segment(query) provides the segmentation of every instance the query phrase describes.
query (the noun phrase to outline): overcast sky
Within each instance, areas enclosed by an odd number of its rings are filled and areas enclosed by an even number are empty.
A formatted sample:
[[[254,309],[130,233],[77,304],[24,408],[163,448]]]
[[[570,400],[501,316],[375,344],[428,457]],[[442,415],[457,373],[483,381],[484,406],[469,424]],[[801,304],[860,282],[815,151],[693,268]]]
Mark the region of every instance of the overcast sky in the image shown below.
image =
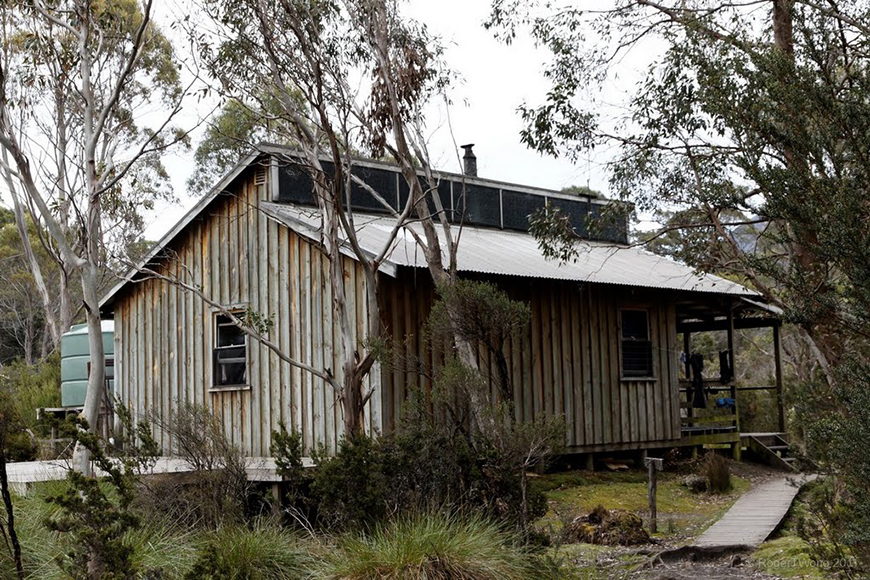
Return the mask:
[[[461,78],[451,92],[453,103],[448,111],[457,145],[474,142],[480,177],[556,189],[571,185],[588,185],[594,189],[607,193],[607,176],[604,166],[609,152],[601,150],[593,157],[573,163],[567,160],[543,157],[525,147],[520,141],[521,122],[516,108],[523,102],[539,103],[548,87],[541,73],[548,54],[536,49],[529,40],[520,37],[510,47],[498,42],[481,26],[489,11],[488,0],[413,0],[407,7],[408,15],[426,24],[432,32],[440,36],[447,48],[447,63]],[[161,206],[148,217],[147,239],[158,240],[197,201],[186,193],[185,182],[192,170],[192,150],[186,154],[173,156],[167,162],[180,203]],[[428,127],[432,132],[430,147],[435,168],[451,171],[460,170],[447,123],[445,107],[439,106],[428,118]],[[619,86],[609,86],[609,100],[618,100],[620,94],[631,86],[644,66],[640,54],[624,60],[620,65]],[[197,111],[189,109],[186,114],[189,123],[197,117]],[[168,11],[160,16],[165,21],[173,16]],[[194,145],[201,132],[201,128],[194,136]]]

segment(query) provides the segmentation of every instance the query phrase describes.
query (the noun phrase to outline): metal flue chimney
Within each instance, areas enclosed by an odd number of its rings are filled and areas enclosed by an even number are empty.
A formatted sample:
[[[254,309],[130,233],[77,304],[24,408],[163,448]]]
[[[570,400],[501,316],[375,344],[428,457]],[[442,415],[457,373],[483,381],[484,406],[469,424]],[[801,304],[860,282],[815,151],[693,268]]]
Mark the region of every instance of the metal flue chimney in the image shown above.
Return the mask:
[[[478,176],[477,167],[477,159],[473,152],[473,148],[474,144],[468,144],[460,146],[466,151],[463,157],[463,171],[464,175],[474,177]]]

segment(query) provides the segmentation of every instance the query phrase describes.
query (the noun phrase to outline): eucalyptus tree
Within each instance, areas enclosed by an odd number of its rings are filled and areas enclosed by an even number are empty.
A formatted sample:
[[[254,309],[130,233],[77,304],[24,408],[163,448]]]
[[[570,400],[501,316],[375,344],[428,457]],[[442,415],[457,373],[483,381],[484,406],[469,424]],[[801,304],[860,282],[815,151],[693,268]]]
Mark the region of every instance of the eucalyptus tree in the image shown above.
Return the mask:
[[[51,351],[52,339],[35,279],[29,260],[26,256],[12,211],[1,208],[0,213],[0,365],[20,357],[28,365],[34,364],[38,358],[43,358]],[[52,257],[42,248],[38,239],[39,233],[32,221],[27,220],[27,236],[34,252],[33,258],[45,274],[44,283],[51,294],[56,296],[60,275]]]
[[[166,149],[186,140],[186,134],[172,126],[187,90],[182,86],[172,47],[152,18],[153,0],[96,3],[85,0],[5,1],[0,78],[0,166],[20,189],[36,219],[44,226],[64,268],[80,277],[83,309],[88,326],[91,366],[83,415],[93,429],[105,392],[104,357],[99,306],[101,287],[109,242],[124,242],[142,225],[140,211],[151,206],[155,198],[168,196],[167,175],[159,159]],[[76,465],[83,473],[89,470],[88,453],[78,449]]]
[[[708,0],[617,0],[605,7],[593,2],[535,3],[495,0],[488,24],[506,42],[525,29],[552,55],[544,73],[551,87],[543,103],[522,104],[523,142],[540,152],[572,158],[594,147],[612,146],[618,153],[610,165],[612,190],[644,212],[671,212],[671,220],[659,233],[678,228],[693,246],[682,253],[692,264],[743,278],[797,322],[827,377],[852,339],[866,339],[870,297],[862,272],[870,249],[866,231],[870,193],[870,88],[868,74],[870,5],[866,1],[750,0],[719,2]],[[608,86],[624,70],[619,64],[640,54],[650,65],[630,94],[625,113],[617,113],[602,102],[582,98]],[[557,253],[573,244],[552,213],[538,217],[542,243]]]
[[[441,46],[425,27],[402,16],[398,2],[379,0],[281,0],[275,3],[258,0],[204,0],[201,4],[209,26],[195,26],[190,30],[200,49],[204,64],[220,85],[220,93],[230,101],[221,118],[246,141],[267,132],[274,140],[294,145],[299,162],[311,176],[322,225],[320,242],[329,262],[334,315],[341,329],[341,376],[319,376],[332,385],[342,406],[346,435],[361,433],[364,409],[374,390],[364,390],[364,382],[376,361],[385,336],[381,318],[378,270],[389,256],[398,235],[403,231],[414,237],[427,258],[435,284],[442,285],[456,278],[455,258],[458,241],[438,195],[430,195],[437,187],[424,137],[425,121],[424,110],[434,96],[442,96],[450,78],[441,61]],[[357,237],[357,224],[349,197],[352,185],[362,187],[395,218],[384,244],[377,249],[363,248]],[[352,170],[360,153],[373,158],[389,157],[397,163],[410,192],[407,202],[398,209],[385,200],[386,192],[378,191]],[[368,315],[365,339],[356,341],[350,321],[342,264],[342,249],[346,247],[363,267]],[[215,123],[212,139],[240,143],[220,131],[223,125]],[[422,223],[422,234],[408,227],[411,220]],[[296,361],[288,361],[311,373]]]

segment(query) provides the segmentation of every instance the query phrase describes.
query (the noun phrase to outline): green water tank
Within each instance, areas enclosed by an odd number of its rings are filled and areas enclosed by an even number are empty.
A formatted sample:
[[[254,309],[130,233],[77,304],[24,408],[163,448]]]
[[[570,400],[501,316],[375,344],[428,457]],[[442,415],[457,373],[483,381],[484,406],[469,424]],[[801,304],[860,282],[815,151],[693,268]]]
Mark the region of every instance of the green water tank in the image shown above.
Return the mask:
[[[61,399],[63,407],[83,407],[87,390],[88,374],[88,365],[90,358],[90,351],[88,341],[88,330],[86,324],[72,325],[70,330],[61,336]],[[114,320],[102,321],[102,335],[104,352],[106,357],[106,370],[107,388],[111,394],[114,382],[114,368],[113,364],[114,346]]]

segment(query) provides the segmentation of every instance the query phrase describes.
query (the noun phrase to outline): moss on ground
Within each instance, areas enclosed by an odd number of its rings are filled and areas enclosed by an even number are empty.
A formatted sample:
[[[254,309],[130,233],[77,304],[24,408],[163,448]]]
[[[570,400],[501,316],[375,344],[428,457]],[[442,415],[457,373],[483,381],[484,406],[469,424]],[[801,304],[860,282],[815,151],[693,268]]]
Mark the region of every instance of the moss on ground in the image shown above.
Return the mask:
[[[787,534],[763,544],[752,554],[752,565],[760,571],[783,578],[797,578],[809,580],[823,580],[828,577],[823,569],[814,563],[810,555],[809,546],[803,539],[791,534]]]
[[[545,528],[560,529],[565,519],[587,512],[601,504],[608,509],[621,509],[634,512],[648,520],[647,476],[645,471],[601,472],[575,471],[545,475],[535,480],[535,484],[546,491],[550,507],[549,512],[541,522]],[[665,472],[659,474],[657,502],[659,532],[655,537],[666,539],[678,539],[696,536],[718,519],[751,485],[749,481],[740,477],[732,476],[733,487],[730,492],[721,494],[693,493],[681,484],[683,475]]]
[[[835,576],[835,574],[826,569],[823,563],[814,563],[810,545],[797,534],[797,521],[805,516],[808,508],[807,501],[814,487],[822,484],[820,479],[805,485],[799,492],[777,534],[771,539],[763,543],[753,554],[751,560],[754,568],[781,578],[796,578],[810,580],[820,580]]]

